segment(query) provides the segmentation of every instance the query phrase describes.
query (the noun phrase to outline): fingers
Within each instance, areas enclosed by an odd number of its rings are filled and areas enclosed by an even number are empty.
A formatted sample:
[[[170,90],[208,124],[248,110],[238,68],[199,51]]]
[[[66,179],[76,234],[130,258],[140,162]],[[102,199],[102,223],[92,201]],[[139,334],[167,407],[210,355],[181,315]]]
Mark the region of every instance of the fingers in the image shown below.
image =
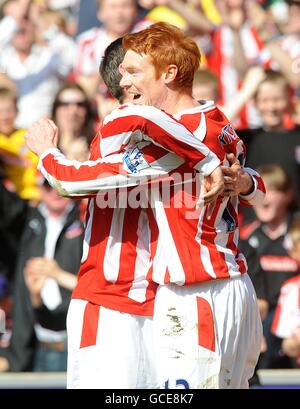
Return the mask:
[[[26,141],[28,148],[39,156],[45,151],[54,147],[57,147],[58,135],[58,129],[53,122],[46,118],[42,118],[32,124],[28,131],[26,135]]]
[[[235,195],[233,190],[229,189],[225,189],[222,194],[224,197],[228,197],[234,195]]]
[[[224,176],[224,180],[226,175],[227,176],[233,177],[235,176],[235,172],[230,168],[232,167],[225,166],[221,166],[221,169]]]
[[[237,181],[235,180],[237,179],[235,175],[234,177],[228,176],[224,176],[224,186],[228,185],[232,185]]]
[[[56,136],[58,133],[58,128],[54,122],[52,120],[48,119],[47,118],[47,122],[52,129],[55,133]]]
[[[206,215],[208,220],[210,220],[212,215],[215,208],[215,207],[217,200],[214,200],[214,201],[208,204],[207,211],[207,215]]]
[[[217,198],[223,191],[223,184],[222,186],[216,185],[218,186],[214,186],[209,192],[205,193],[201,199],[204,201],[204,204],[208,204],[212,202],[217,199]]]
[[[206,218],[210,219],[212,215],[219,195],[220,190],[217,186],[211,190],[203,195],[200,195],[200,196],[196,204],[196,210],[200,210],[202,207],[206,205],[207,207]]]
[[[203,205],[207,205],[208,206],[206,215],[208,219],[210,219],[214,210],[219,195],[223,194],[224,187],[223,183],[218,183],[207,192],[204,186],[201,190],[201,192],[200,197],[196,204],[196,210],[199,210]]]
[[[52,140],[53,143],[57,148],[58,144],[58,128],[52,120],[48,120],[48,122],[54,132],[54,134]]]
[[[238,160],[234,154],[233,153],[229,153],[225,155],[227,156],[226,157],[229,162],[231,165],[235,164],[240,165],[240,164]]]

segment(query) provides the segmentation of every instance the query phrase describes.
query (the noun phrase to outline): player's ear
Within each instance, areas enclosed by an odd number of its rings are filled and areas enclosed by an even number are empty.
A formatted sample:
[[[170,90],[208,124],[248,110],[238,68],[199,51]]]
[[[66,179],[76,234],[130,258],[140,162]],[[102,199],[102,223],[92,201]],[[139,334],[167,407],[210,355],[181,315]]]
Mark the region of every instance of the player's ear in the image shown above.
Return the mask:
[[[178,71],[178,67],[176,65],[172,64],[172,65],[167,66],[166,70],[164,74],[164,79],[166,84],[168,84],[174,81],[177,75]]]

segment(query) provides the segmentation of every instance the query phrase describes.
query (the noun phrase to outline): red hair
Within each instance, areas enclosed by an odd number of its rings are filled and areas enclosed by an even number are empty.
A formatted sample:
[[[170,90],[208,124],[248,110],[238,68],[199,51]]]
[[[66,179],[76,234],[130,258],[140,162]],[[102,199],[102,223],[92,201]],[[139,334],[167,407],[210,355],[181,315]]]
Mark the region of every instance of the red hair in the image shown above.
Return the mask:
[[[194,40],[184,35],[180,29],[172,25],[162,22],[154,24],[142,31],[130,34],[124,36],[123,41],[123,47],[127,50],[129,49],[139,54],[149,55],[155,68],[157,77],[159,77],[165,68],[169,65],[173,64],[177,66],[178,72],[175,81],[180,88],[192,88],[194,75],[200,64],[201,55],[198,46]]]

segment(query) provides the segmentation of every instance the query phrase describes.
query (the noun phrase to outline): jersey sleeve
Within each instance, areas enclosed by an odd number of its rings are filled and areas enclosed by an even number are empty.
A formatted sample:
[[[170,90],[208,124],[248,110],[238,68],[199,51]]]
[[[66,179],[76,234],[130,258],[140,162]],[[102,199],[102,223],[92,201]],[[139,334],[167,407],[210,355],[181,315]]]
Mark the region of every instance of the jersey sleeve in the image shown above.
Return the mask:
[[[254,206],[260,204],[261,204],[264,199],[265,195],[266,192],[264,183],[261,176],[260,177],[259,173],[252,169],[247,167],[243,168],[252,178],[254,185],[253,191],[250,194],[246,195],[239,195],[240,203],[247,206]]]
[[[220,163],[216,155],[184,126],[170,115],[152,106],[143,106],[130,104],[121,106],[105,118],[103,125],[100,131],[101,135],[100,148],[102,157],[105,157],[113,153],[119,152],[127,146],[143,141],[148,141],[167,150],[181,157],[188,163],[190,167],[200,171],[205,176],[210,174]]]
[[[69,160],[57,149],[48,149],[40,158],[38,168],[47,180],[51,186],[55,188],[62,196],[70,196],[74,197],[78,196],[85,197],[91,196],[96,194],[100,191],[107,191],[113,189],[126,188],[143,184],[147,184],[168,178],[170,169],[165,169],[158,163],[152,166],[147,163],[140,157],[134,173],[125,169],[124,162],[124,154],[120,154],[110,155],[109,157],[91,161],[81,162]],[[175,161],[173,166],[176,167]],[[181,165],[178,162],[177,166]]]
[[[247,195],[239,195],[240,203],[247,206],[254,206],[259,204],[263,201],[265,194],[265,188],[264,183],[259,173],[249,167],[245,167],[246,159],[246,148],[244,143],[239,137],[230,123],[227,123],[222,129],[221,133],[219,137],[220,142],[223,146],[226,153],[233,153],[238,160],[240,164],[244,169],[245,172],[249,174],[253,181],[254,185],[253,189],[251,193]]]

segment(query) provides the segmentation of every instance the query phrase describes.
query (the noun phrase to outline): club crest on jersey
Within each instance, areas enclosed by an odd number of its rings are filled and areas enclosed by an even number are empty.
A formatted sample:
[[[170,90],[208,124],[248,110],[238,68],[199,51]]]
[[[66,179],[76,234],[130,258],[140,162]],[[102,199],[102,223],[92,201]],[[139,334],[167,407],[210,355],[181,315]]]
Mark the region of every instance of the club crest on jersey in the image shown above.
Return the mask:
[[[222,145],[227,145],[231,144],[234,139],[238,138],[238,137],[236,133],[231,124],[227,124],[222,130],[221,135],[219,135],[219,140]]]
[[[126,170],[130,173],[134,173],[135,174],[142,170],[143,169],[150,167],[150,166],[146,160],[145,160],[143,155],[141,151],[136,147],[135,148],[128,150],[125,154],[123,158],[123,163],[125,170]]]

